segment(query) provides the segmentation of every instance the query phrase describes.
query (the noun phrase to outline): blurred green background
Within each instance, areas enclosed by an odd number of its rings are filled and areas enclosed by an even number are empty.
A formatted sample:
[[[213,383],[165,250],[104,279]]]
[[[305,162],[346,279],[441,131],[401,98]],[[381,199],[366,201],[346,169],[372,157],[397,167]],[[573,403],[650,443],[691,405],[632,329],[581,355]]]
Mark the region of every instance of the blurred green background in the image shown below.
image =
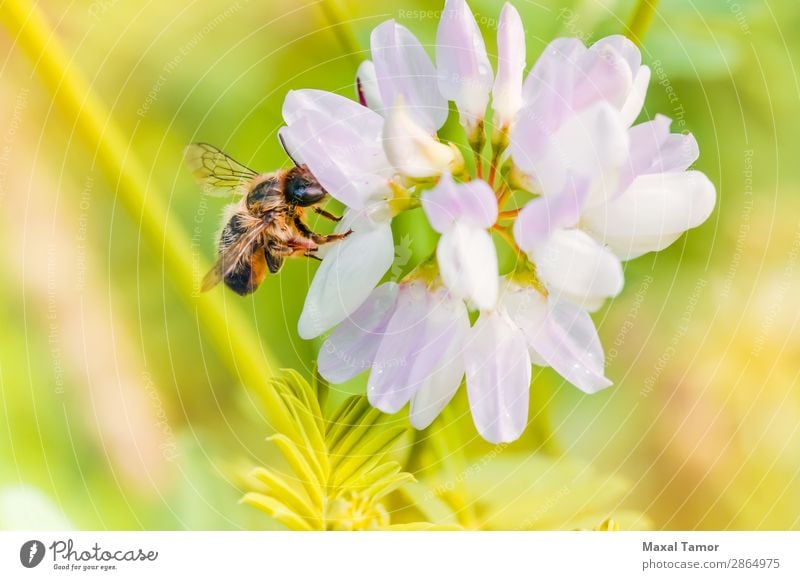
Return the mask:
[[[26,33],[10,25],[0,30],[3,58],[0,88],[0,404],[0,528],[70,525],[90,529],[254,529],[275,527],[264,515],[239,504],[242,468],[275,460],[263,439],[270,432],[258,402],[243,384],[278,367],[294,367],[309,377],[319,343],[299,340],[294,329],[315,264],[295,259],[246,300],[216,288],[216,298],[190,296],[211,258],[224,200],[203,197],[182,162],[183,146],[197,140],[211,142],[255,169],[268,170],[288,164],[276,139],[284,93],[293,88],[321,88],[352,97],[354,70],[367,53],[371,28],[391,17],[412,29],[425,44],[433,44],[440,3],[419,1],[339,2],[212,0],[204,2],[42,1],[37,4],[73,67],[82,74],[123,133],[116,150],[125,163],[141,164],[146,196],[164,204],[172,233],[158,238],[118,192],[127,185],[102,167],[102,153],[76,130],[75,119],[34,70],[38,65],[20,49]],[[718,205],[710,220],[663,252],[627,263],[625,292],[595,315],[615,387],[589,397],[544,371],[534,384],[533,416],[545,405],[562,454],[555,464],[576,460],[620,484],[600,511],[639,511],[654,529],[800,529],[800,331],[800,203],[800,84],[798,80],[800,4],[765,0],[663,0],[646,38],[642,55],[654,71],[643,119],[661,113],[674,118],[673,131],[693,131],[702,151],[697,165],[718,187]],[[518,0],[527,35],[529,66],[553,36],[578,36],[587,41],[624,30],[635,3],[629,0]],[[511,460],[466,479],[475,506],[546,495]],[[471,0],[492,56],[500,2]],[[489,450],[462,416],[465,461],[484,466]],[[229,352],[244,341],[264,367],[234,368]],[[501,463],[533,453],[537,439],[530,433],[504,450]],[[544,509],[529,501],[515,520],[497,520],[495,527],[517,527]],[[583,485],[566,494],[587,506],[604,491]],[[176,242],[181,236],[185,271],[163,256]],[[429,238],[404,230],[412,254],[430,245]],[[212,329],[203,314],[212,302],[226,315]],[[334,393],[334,399],[364,388],[361,380]],[[555,517],[542,526],[565,526]],[[513,491],[493,489],[502,480]]]

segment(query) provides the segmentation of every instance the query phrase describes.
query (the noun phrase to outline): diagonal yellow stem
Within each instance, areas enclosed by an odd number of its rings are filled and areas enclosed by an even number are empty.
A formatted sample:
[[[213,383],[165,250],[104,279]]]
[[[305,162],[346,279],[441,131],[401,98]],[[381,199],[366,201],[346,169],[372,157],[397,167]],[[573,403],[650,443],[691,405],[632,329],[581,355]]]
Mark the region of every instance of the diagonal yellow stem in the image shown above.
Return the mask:
[[[277,365],[273,355],[261,347],[250,323],[234,308],[226,308],[224,295],[218,291],[197,299],[193,295],[192,251],[186,231],[175,219],[169,219],[161,194],[148,184],[147,174],[136,156],[130,149],[130,144],[104,104],[93,91],[79,71],[71,65],[63,47],[39,8],[27,0],[6,0],[0,13],[0,20],[16,40],[16,44],[36,67],[35,71],[52,94],[54,102],[64,117],[75,121],[78,134],[112,185],[116,184],[116,194],[156,253],[189,307],[194,309],[219,354],[233,374],[270,403],[277,401],[269,379],[276,374]]]
[[[659,0],[639,0],[630,22],[628,26],[626,35],[638,46],[642,45],[644,37],[652,22]]]
[[[351,23],[347,17],[344,9],[341,5],[340,0],[322,0],[319,4],[321,10],[325,18],[330,25],[334,34],[344,50],[347,52],[347,56],[356,66],[360,65],[363,59],[360,45],[352,29]]]

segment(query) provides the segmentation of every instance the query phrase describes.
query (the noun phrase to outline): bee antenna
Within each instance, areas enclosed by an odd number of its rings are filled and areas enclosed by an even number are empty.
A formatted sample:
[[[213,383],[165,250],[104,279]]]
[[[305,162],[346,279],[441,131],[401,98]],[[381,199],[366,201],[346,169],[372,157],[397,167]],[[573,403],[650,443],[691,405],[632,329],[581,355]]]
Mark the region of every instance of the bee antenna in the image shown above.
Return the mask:
[[[301,165],[289,150],[288,146],[284,137],[282,133],[279,132],[278,135],[281,145],[285,152],[292,161],[294,165],[299,167]]]

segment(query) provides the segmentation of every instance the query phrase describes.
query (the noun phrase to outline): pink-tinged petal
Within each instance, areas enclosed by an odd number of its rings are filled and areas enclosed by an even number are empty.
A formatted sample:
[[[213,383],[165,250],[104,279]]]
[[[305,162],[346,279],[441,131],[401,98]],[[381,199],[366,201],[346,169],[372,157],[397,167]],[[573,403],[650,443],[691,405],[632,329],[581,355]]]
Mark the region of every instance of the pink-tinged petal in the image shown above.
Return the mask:
[[[509,150],[516,164],[522,169],[532,172],[538,159],[544,156],[552,135],[566,118],[575,114],[571,107],[574,79],[577,68],[575,61],[588,50],[579,39],[572,38],[560,38],[552,41],[545,49],[526,78],[522,90],[522,106],[518,112],[516,123],[511,132]]]
[[[593,176],[608,167],[619,167],[627,158],[629,151],[629,142],[626,128],[622,123],[617,111],[607,104],[601,102],[572,117],[560,127],[553,137],[550,156],[554,157],[578,175]]]
[[[491,443],[511,442],[519,438],[526,426],[528,412],[531,366],[526,338],[505,314],[497,312],[481,314],[467,339],[465,350],[466,376],[468,398],[475,425],[481,436]]]
[[[604,375],[604,360],[602,348],[593,322],[587,312],[565,301],[546,299],[534,289],[517,287],[506,292],[501,301],[509,316],[521,329],[529,342],[533,359],[538,359],[541,366],[550,366],[570,382],[585,392],[593,393],[612,384]]]
[[[481,228],[488,228],[497,221],[498,212],[497,199],[490,186],[482,180],[475,180],[461,184],[456,184],[451,175],[447,173],[442,176],[437,184],[433,189],[423,192],[421,199],[424,211],[433,229],[440,233],[450,230],[456,221],[462,221],[467,224]]]
[[[630,144],[630,155],[628,161],[621,167],[618,188],[619,193],[623,193],[637,176],[647,174],[681,172],[686,170],[699,157],[699,149],[695,138],[690,134],[674,134],[669,131],[671,120],[663,115],[656,115],[656,119],[636,125],[629,130]]]
[[[409,377],[418,357],[423,351],[425,346],[426,321],[429,311],[429,299],[427,291],[422,284],[401,285],[398,295],[395,310],[386,327],[375,355],[367,386],[367,395],[371,405],[387,413],[396,413],[412,398],[420,384],[412,382]]]
[[[553,156],[563,156],[562,144],[555,143],[556,151],[548,151],[559,128],[581,115],[584,110],[602,105],[617,110],[618,124],[627,129],[640,111],[649,79],[649,68],[640,66],[641,58],[638,49],[622,37],[609,37],[598,42],[588,49],[577,39],[555,39],[545,50],[523,84],[523,105],[518,114],[517,125],[512,134],[512,155],[516,163],[529,174],[536,175],[546,189],[564,181],[566,163],[553,160]],[[569,139],[566,146],[584,144],[582,152],[595,141],[576,141]],[[567,131],[568,136],[575,137],[574,133]],[[611,154],[617,150],[610,148]]]
[[[695,138],[692,134],[670,133],[662,146],[658,156],[654,158],[651,166],[648,172],[652,173],[669,172],[682,172],[689,168],[699,157],[699,148]]]
[[[433,300],[426,323],[426,347],[419,355],[413,370],[411,381],[420,384],[411,402],[409,417],[411,424],[418,429],[423,429],[430,425],[456,393],[464,374],[463,342],[470,330],[468,313],[463,301],[451,298],[445,291],[439,290]]]
[[[383,136],[385,153],[388,159],[398,172],[412,178],[421,178],[434,177],[451,169],[451,165],[455,162],[454,152],[449,146],[442,143],[434,136],[419,125],[415,121],[410,115],[401,96],[396,103],[388,111]]]
[[[501,12],[497,35],[498,55],[498,68],[492,92],[493,124],[500,129],[510,126],[522,104],[522,83],[526,51],[524,29],[518,12],[511,4],[505,3]]]
[[[607,37],[602,38],[592,45],[592,49],[612,49],[624,58],[629,69],[635,73],[641,67],[641,53],[638,47],[629,39],[623,35],[612,35]]]
[[[628,159],[629,143],[627,128],[623,125],[618,111],[606,102],[600,102],[568,118],[552,135],[542,136],[534,131],[528,135],[518,131],[528,126],[524,116],[519,117],[510,146],[514,162],[524,171],[534,176],[543,195],[557,195],[567,186],[571,175],[592,178],[594,189],[613,189],[617,181],[618,169]]]
[[[562,296],[587,309],[593,309],[600,304],[603,299],[615,296],[620,292],[623,286],[623,274],[619,259],[607,249],[595,241],[583,231],[573,230],[555,230],[545,243],[533,249],[529,254],[536,265],[538,275],[556,297]]]
[[[318,359],[318,371],[330,383],[341,384],[371,367],[387,324],[394,311],[398,290],[398,284],[390,282],[377,287],[357,310],[338,325],[321,347]]]
[[[461,123],[470,130],[474,129],[477,121],[483,119],[493,82],[493,71],[487,55],[483,38],[472,13],[464,0],[447,0],[438,27],[436,41],[436,61],[438,73],[438,84],[441,94],[446,98],[455,102],[461,115]]]
[[[354,232],[347,238],[332,245],[319,267],[310,285],[298,324],[298,334],[305,339],[314,338],[346,319],[365,301],[394,260],[394,244],[390,225],[386,223],[372,224],[372,229],[354,227]]]
[[[391,20],[380,25],[373,30],[371,37],[371,48],[377,82],[380,92],[382,103],[388,104],[395,103],[398,97],[402,97],[412,116],[426,130],[433,132],[441,128],[448,116],[448,102],[440,93],[438,87],[437,72],[430,58],[415,36],[405,27]]]
[[[300,119],[309,111],[315,111],[321,114],[331,122],[335,121],[350,128],[364,141],[374,141],[380,139],[384,122],[383,117],[370,109],[362,106],[357,102],[339,95],[325,91],[313,89],[291,90],[285,97],[282,111],[285,122],[290,126]]]
[[[604,376],[602,347],[592,320],[588,313],[561,300],[553,307],[545,325],[526,334],[533,348],[551,367],[568,381],[586,393],[592,394],[612,385],[611,381]]]
[[[382,133],[366,135],[357,129],[358,118],[343,119],[329,116],[321,111],[306,111],[297,122],[289,127],[300,136],[302,130],[312,131],[309,135],[304,135],[306,141],[317,144],[324,149],[325,153],[349,172],[379,174],[388,177],[393,176],[393,170],[383,150]],[[367,108],[357,105],[368,116],[378,115]]]
[[[497,300],[498,292],[498,264],[495,246],[488,231],[458,222],[441,236],[437,246],[437,261],[443,282],[454,296],[468,300],[481,310],[493,309]]]
[[[670,133],[671,118],[661,115],[657,115],[654,119],[637,125],[629,129],[630,150],[629,159],[621,169],[622,176],[620,183],[625,187],[638,175],[652,172],[653,164],[660,156],[660,150],[664,145]],[[654,172],[662,172],[658,170]]]
[[[578,64],[582,56],[587,53],[587,49],[580,40],[573,38],[560,38],[552,41],[545,49],[526,78],[522,88],[523,104],[518,114],[517,123],[513,134],[517,139],[526,141],[527,155],[533,158],[537,157],[545,146],[549,138],[565,120],[577,113],[572,104],[579,71]],[[538,146],[532,148],[533,143]]]
[[[588,50],[578,38],[557,38],[550,42],[538,59],[531,70],[523,85],[523,102],[528,103],[539,103],[552,105],[558,102],[566,104],[571,102],[573,88],[577,75],[579,59],[586,54]]]
[[[602,345],[595,325],[590,315],[584,310],[567,301],[559,300],[550,300],[550,313],[552,321],[565,332],[584,355],[581,359],[587,368],[602,375],[605,367],[605,358]]]
[[[636,178],[624,193],[605,206],[594,209],[583,216],[581,225],[603,243],[607,244],[622,259],[631,259],[648,252],[664,249],[676,240],[682,233],[703,223],[713,211],[716,195],[714,186],[703,173],[696,171],[643,175]]]
[[[645,101],[651,75],[650,69],[646,66],[641,66],[635,74],[631,88],[620,111],[624,123],[628,126],[632,125],[640,113]]]
[[[597,43],[591,47],[579,62],[579,68],[571,102],[573,109],[577,111],[600,102],[608,103],[617,109],[621,109],[625,102],[633,84],[633,74],[624,57],[609,45]]]
[[[523,85],[523,103],[511,134],[510,151],[515,163],[528,174],[535,175],[549,187],[557,187],[564,182],[566,174],[565,160],[553,160],[552,146],[554,138],[564,124],[580,115],[581,109],[597,103],[591,103],[586,97],[580,101],[581,107],[576,106],[576,96],[586,95],[588,90],[578,91],[579,84],[588,82],[585,69],[589,63],[598,61],[596,53],[590,55],[588,50],[579,39],[572,38],[559,38],[551,42],[545,49],[528,75]],[[601,67],[594,71],[599,76],[602,72]],[[583,142],[583,150],[592,146]],[[579,120],[578,125],[586,124]]]
[[[514,238],[523,251],[530,251],[545,242],[552,232],[557,229],[570,228],[577,224],[587,192],[586,182],[578,180],[560,194],[536,198],[527,203],[518,216],[513,227]]]
[[[356,95],[361,105],[379,113],[383,110],[384,106],[379,87],[374,63],[368,59],[362,62],[357,71],[356,78]]]
[[[393,172],[379,141],[364,142],[349,124],[332,119],[317,111],[306,111],[300,119],[282,130],[282,135],[293,154],[303,161],[324,187],[332,196],[350,207],[361,209],[369,200],[387,196],[390,192],[389,177]]]

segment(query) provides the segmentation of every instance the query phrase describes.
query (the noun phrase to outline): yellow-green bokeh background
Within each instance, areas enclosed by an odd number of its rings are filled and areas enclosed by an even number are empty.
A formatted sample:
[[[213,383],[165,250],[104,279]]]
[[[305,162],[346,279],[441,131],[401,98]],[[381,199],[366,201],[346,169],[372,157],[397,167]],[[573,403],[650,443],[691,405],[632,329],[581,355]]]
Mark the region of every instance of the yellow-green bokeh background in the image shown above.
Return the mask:
[[[596,315],[615,387],[588,397],[546,372],[534,386],[536,404],[546,405],[562,453],[627,483],[612,507],[643,512],[655,529],[800,529],[800,334],[797,327],[800,291],[800,85],[798,80],[800,5],[778,0],[662,0],[642,50],[654,73],[642,119],[662,112],[696,135],[702,153],[697,165],[718,187],[718,205],[708,222],[664,251],[626,264],[626,290]],[[269,431],[255,402],[219,348],[229,335],[248,340],[263,359],[264,373],[279,364],[309,374],[318,343],[299,340],[294,329],[315,264],[293,260],[250,299],[224,293],[221,305],[243,323],[219,326],[214,341],[199,312],[208,302],[180,293],[161,249],[175,240],[146,236],[140,216],[118,196],[119,179],[96,163],[97,149],[77,132],[75,122],[34,70],[38,66],[20,48],[20,29],[0,28],[0,253],[0,490],[24,484],[38,488],[75,527],[94,529],[272,528],[266,517],[238,503],[240,468],[274,459],[263,440]],[[425,45],[434,42],[438,1],[335,2],[218,0],[174,2],[111,0],[61,2],[42,0],[38,5],[75,70],[79,70],[124,133],[123,159],[138,159],[145,171],[146,194],[164,202],[173,232],[183,232],[195,285],[212,253],[222,200],[203,199],[182,163],[182,148],[195,139],[214,143],[255,168],[267,170],[287,163],[276,139],[282,99],[289,89],[314,87],[352,96],[352,77],[375,24],[392,17],[415,31]],[[622,31],[634,8],[632,0],[518,0],[527,33],[529,65],[553,36],[568,35],[591,39]],[[491,52],[501,2],[471,0]],[[480,462],[485,449],[462,420],[467,460]],[[0,528],[26,524],[24,518],[0,497]],[[532,452],[534,438],[530,434],[507,451],[514,458]],[[523,476],[509,468],[500,476],[533,495]],[[408,247],[415,253],[431,242],[411,229]]]

